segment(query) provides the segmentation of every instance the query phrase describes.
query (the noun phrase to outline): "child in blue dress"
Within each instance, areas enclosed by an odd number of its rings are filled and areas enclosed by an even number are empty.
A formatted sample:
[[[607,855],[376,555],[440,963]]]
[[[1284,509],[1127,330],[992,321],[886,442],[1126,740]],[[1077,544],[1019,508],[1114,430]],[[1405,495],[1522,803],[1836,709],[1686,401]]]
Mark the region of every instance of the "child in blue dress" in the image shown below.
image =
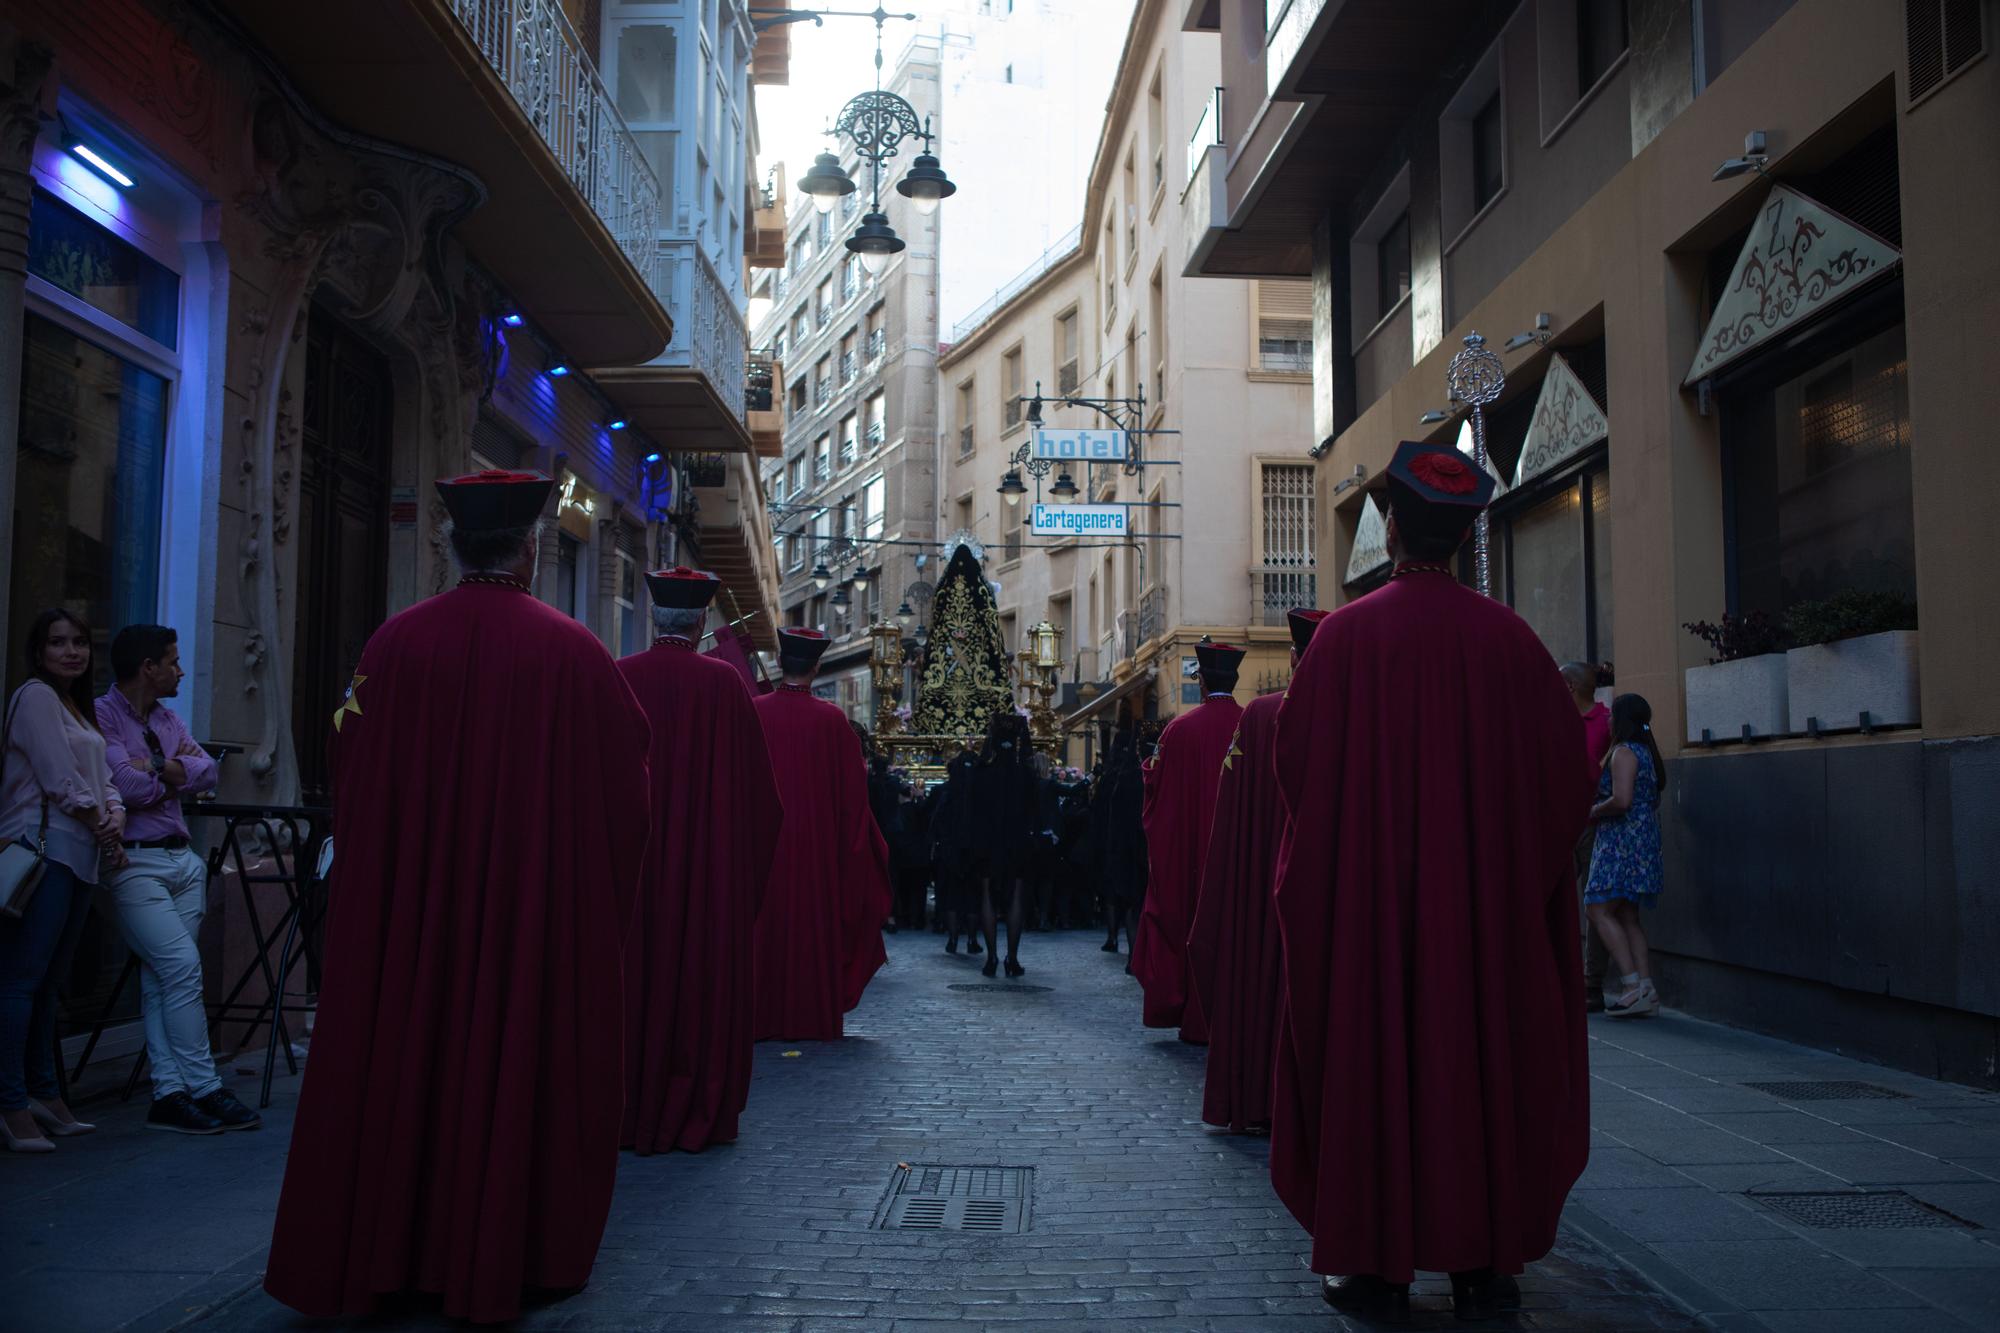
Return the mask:
[[[1600,781],[1599,800],[1590,813],[1598,831],[1585,894],[1587,914],[1621,973],[1615,987],[1607,984],[1603,1010],[1610,1017],[1643,1017],[1657,1013],[1660,1001],[1651,979],[1648,946],[1638,910],[1655,902],[1662,885],[1661,833],[1658,810],[1665,779],[1665,764],[1651,731],[1651,707],[1643,697],[1629,693],[1617,697],[1611,706],[1612,744]]]

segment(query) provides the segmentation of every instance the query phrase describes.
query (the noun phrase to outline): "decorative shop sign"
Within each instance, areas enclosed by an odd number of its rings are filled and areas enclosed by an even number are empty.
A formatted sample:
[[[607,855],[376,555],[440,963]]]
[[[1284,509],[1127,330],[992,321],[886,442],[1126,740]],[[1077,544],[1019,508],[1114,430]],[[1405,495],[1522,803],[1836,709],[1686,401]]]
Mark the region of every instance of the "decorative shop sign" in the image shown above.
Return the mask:
[[[1127,456],[1127,437],[1124,431],[1109,429],[1058,429],[1038,428],[1031,433],[1031,457],[1037,459],[1101,462],[1106,461],[1123,461]]]
[[[1513,486],[1519,488],[1525,481],[1549,471],[1589,447],[1608,438],[1609,428],[1605,413],[1559,353],[1551,356],[1515,472]]]
[[[1692,385],[1901,265],[1901,253],[1886,241],[1803,195],[1781,185],[1774,186],[1740,255],[1704,334],[1683,385]]]
[[[1353,584],[1388,566],[1391,562],[1386,542],[1386,519],[1374,496],[1368,495],[1363,497],[1361,514],[1345,577],[1346,583]]]
[[[1128,535],[1128,514],[1125,506],[1114,504],[1034,504],[1031,510],[1031,532],[1038,536],[1110,536],[1123,537]]]

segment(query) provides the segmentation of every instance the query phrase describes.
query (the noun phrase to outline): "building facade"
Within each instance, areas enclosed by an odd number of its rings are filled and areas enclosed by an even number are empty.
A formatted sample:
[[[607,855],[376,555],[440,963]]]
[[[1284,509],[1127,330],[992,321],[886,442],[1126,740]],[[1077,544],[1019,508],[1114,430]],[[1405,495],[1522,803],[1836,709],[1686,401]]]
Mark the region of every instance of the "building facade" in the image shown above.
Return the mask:
[[[1284,612],[1314,602],[1317,563],[1311,394],[1309,285],[1300,280],[1209,282],[1184,277],[1181,198],[1188,161],[1184,148],[1214,94],[1218,53],[1214,37],[1182,31],[1172,5],[1141,1],[1114,79],[1109,109],[1084,192],[1087,207],[1074,249],[1010,285],[1011,294],[948,349],[939,368],[946,445],[940,527],[974,532],[984,546],[1009,652],[1019,651],[1028,628],[1045,618],[1064,631],[1066,710],[1077,720],[1171,716],[1200,697],[1186,668],[1202,635],[1250,647],[1238,689],[1245,699],[1289,680]],[[1109,410],[1044,401],[1041,418],[1049,428],[1138,427],[1136,465],[1094,463],[1069,469],[1081,502],[1116,506],[1125,515],[1125,537],[1036,536],[1031,521],[1037,501],[1055,505],[1060,471],[1023,475],[1027,494],[1010,498],[998,489],[1032,435],[1028,398],[1105,400]]]
[[[122,624],[156,621],[176,628],[189,677],[175,705],[199,740],[224,750],[222,798],[277,809],[327,801],[326,736],[366,639],[385,617],[448,586],[453,573],[433,481],[479,467],[535,467],[559,479],[547,518],[537,594],[587,624],[614,654],[649,642],[642,570],[679,550],[673,519],[695,517],[704,477],[679,461],[678,415],[642,413],[616,372],[688,346],[694,321],[661,250],[676,228],[667,188],[597,72],[599,13],[635,5],[370,0],[340,7],[113,0],[82,6],[27,0],[0,23],[0,539],[6,542],[7,687],[19,684],[18,643],[40,609],[62,605],[93,625],[99,690],[109,686],[108,641]],[[115,933],[94,927],[78,956],[71,1011],[94,1014],[124,961]],[[218,894],[208,944],[247,937],[234,892]],[[724,65],[756,63],[740,12]],[[739,133],[730,189],[741,189],[748,144]],[[741,362],[714,380],[741,400]],[[765,47],[761,77],[784,77]]]
[[[1976,232],[2000,198],[1996,5],[1980,0],[1785,0],[1371,4],[1292,0],[1190,0],[1182,22],[1221,34],[1222,112],[1187,195],[1187,271],[1210,276],[1282,275],[1313,281],[1315,427],[1322,483],[1368,481],[1321,516],[1328,605],[1367,591],[1385,564],[1374,485],[1399,438],[1461,439],[1465,406],[1447,401],[1447,365],[1477,330],[1503,358],[1506,385],[1486,412],[1492,462],[1506,489],[1492,509],[1491,587],[1533,625],[1556,657],[1614,663],[1618,690],[1644,694],[1672,771],[1665,819],[1669,886],[1651,923],[1663,992],[1688,1008],[1988,1085],[2000,1060],[2000,987],[1985,960],[1996,928],[1993,846],[2000,835],[2000,700],[1982,679],[1996,645],[1996,593],[1975,571],[1984,508],[2000,466],[1980,443],[2000,386],[1974,369],[2000,305],[2000,262]],[[1739,616],[1722,655],[1688,629]]]
[[[906,246],[875,274],[844,244],[868,208],[869,174],[843,139],[843,164],[860,187],[825,214],[803,197],[790,213],[784,267],[759,275],[757,343],[781,369],[782,453],[765,464],[764,479],[774,520],[783,623],[818,628],[835,639],[823,659],[816,689],[864,724],[874,717],[867,628],[911,596],[921,601],[937,574],[935,512],[937,440],[938,238],[942,213],[965,203],[951,200],[927,216],[893,190],[916,146],[910,144],[884,171],[881,206]],[[939,107],[939,47],[935,39],[919,38],[902,53],[887,84],[941,135],[950,135]]]

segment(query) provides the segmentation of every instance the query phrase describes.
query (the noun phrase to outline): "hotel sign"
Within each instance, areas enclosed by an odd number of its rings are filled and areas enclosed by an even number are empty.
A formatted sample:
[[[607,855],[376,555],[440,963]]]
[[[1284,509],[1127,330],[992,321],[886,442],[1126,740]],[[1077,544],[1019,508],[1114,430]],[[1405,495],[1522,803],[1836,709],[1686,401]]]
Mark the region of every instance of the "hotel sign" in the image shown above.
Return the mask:
[[[1033,535],[1065,537],[1094,536],[1127,537],[1128,533],[1128,511],[1124,506],[1115,504],[1034,504],[1029,515]]]
[[[1108,429],[1054,429],[1040,428],[1032,432],[1031,457],[1038,459],[1095,462],[1117,462],[1127,458],[1127,437],[1125,431]]]

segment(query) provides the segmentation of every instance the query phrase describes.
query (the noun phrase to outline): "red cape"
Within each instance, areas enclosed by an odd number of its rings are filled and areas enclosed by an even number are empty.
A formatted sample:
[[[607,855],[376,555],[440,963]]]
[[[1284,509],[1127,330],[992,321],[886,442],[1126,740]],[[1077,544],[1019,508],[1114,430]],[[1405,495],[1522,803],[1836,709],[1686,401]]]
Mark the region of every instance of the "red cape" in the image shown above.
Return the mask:
[[[1209,1033],[1202,1120],[1238,1131],[1270,1123],[1274,1052],[1283,997],[1282,947],[1272,898],[1285,813],[1273,764],[1276,723],[1282,695],[1261,695],[1244,708],[1221,773],[1205,871],[1188,942],[1189,976]]]
[[[750,1085],[753,1035],[752,936],[767,884],[783,817],[767,746],[743,677],[733,665],[667,641],[617,664],[652,725],[651,802],[653,831],[625,955],[626,1097],[621,1144],[646,1154],[734,1141]]]
[[[1187,975],[1187,938],[1207,854],[1221,765],[1243,709],[1232,698],[1216,697],[1175,718],[1162,733],[1158,752],[1146,766],[1143,822],[1147,839],[1149,878],[1130,967],[1144,988],[1143,1022],[1150,1028],[1179,1027],[1183,1041],[1206,1043],[1208,1031],[1199,998],[1190,996]]]
[[[1271,1169],[1278,1195],[1313,1236],[1312,1269],[1409,1281],[1414,1270],[1520,1269],[1552,1247],[1561,1208],[1588,1155],[1588,1088],[1573,851],[1594,792],[1580,754],[1583,726],[1548,652],[1515,613],[1438,573],[1416,572],[1336,611],[1316,631],[1279,714],[1276,767],[1290,816],[1275,899],[1285,948],[1288,1012],[1276,1079]]]
[[[273,1297],[311,1316],[367,1313],[378,1294],[413,1290],[443,1294],[446,1315],[493,1323],[514,1317],[523,1287],[578,1287],[588,1278],[607,1217],[616,1163],[622,1061],[620,955],[648,833],[645,719],[604,648],[581,625],[509,586],[469,583],[392,617],[367,643],[333,737],[335,865],[325,946],[326,972],[264,1284]]]
[[[756,1039],[837,1039],[843,1035],[842,1015],[857,1006],[867,983],[887,958],[880,931],[892,908],[887,849],[868,804],[865,760],[858,740],[841,709],[798,690],[780,688],[753,701],[768,744],[785,813],[764,910],[758,919],[755,937]]]

